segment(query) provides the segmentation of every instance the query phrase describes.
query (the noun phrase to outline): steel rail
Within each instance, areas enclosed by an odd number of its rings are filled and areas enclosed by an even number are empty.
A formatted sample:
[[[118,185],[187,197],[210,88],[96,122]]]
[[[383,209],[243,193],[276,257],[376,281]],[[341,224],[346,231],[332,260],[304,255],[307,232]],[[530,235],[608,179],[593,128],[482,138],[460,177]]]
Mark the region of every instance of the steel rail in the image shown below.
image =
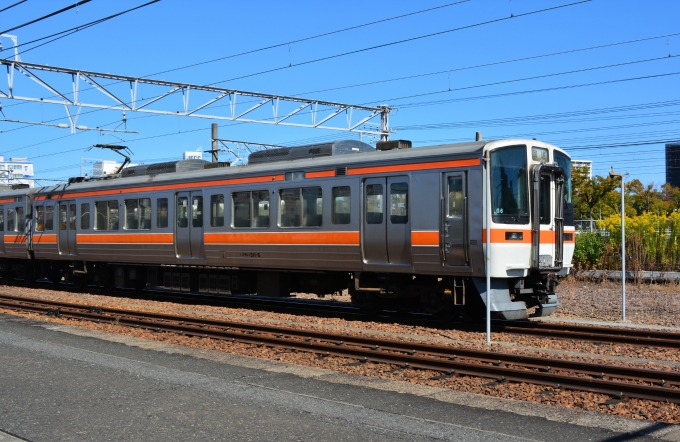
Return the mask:
[[[10,309],[23,310],[87,320],[119,324],[156,331],[174,332],[189,336],[205,337],[314,352],[322,355],[333,355],[358,359],[362,362],[370,361],[444,372],[448,375],[458,374],[553,386],[557,384],[565,388],[657,400],[666,400],[680,403],[680,390],[665,385],[680,385],[680,373],[551,359],[463,349],[426,344],[406,343],[362,337],[356,337],[267,326],[177,316],[82,305],[18,297],[1,296],[0,305]],[[624,378],[657,384],[652,385],[604,380],[604,377]],[[555,369],[572,371],[596,377],[576,377],[550,371]],[[508,365],[521,365],[524,369],[514,368]],[[460,359],[470,359],[478,362],[465,362]]]

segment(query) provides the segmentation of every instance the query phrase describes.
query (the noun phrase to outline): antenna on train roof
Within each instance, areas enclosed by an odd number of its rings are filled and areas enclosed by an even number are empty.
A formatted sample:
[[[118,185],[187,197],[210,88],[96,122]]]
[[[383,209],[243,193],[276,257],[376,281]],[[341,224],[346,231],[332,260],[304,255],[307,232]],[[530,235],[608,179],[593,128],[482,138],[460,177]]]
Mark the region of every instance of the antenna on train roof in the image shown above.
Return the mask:
[[[109,149],[120,155],[124,157],[125,159],[123,163],[114,174],[115,175],[119,174],[125,167],[125,166],[131,162],[131,158],[123,152],[127,152],[131,155],[134,153],[126,146],[115,145],[107,144],[96,144],[86,149],[87,152],[93,148]]]

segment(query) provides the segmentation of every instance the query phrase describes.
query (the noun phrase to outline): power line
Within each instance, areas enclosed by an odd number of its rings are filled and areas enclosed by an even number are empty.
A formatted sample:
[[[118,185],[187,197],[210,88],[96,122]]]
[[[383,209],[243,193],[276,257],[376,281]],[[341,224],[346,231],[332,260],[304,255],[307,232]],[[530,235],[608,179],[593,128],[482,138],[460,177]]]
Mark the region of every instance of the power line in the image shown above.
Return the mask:
[[[0,9],[0,12],[2,12],[12,8],[19,5],[23,3],[28,0],[21,0],[17,2],[4,8]]]
[[[213,85],[251,77],[282,70],[337,58],[396,45],[442,35],[458,31],[496,23],[508,20],[555,10],[580,4],[589,2],[592,0],[582,0],[573,3],[565,4],[524,13],[507,17],[496,19],[437,32],[395,41],[351,51],[315,59],[280,67],[240,76],[229,79],[208,84]]]
[[[16,47],[20,47],[53,37],[57,36],[61,35],[61,36],[41,44],[25,50],[20,51],[18,54],[22,54],[57,40],[81,31],[119,16],[144,7],[160,1],[161,0],[153,0],[149,2],[133,8],[87,23],[83,25],[62,31],[27,42],[0,50],[2,52],[14,49]]]
[[[13,31],[15,30],[46,19],[64,12],[77,7],[83,4],[90,2],[92,0],[79,0],[79,1],[71,5],[46,15],[33,20],[14,27],[0,32],[2,34]]]

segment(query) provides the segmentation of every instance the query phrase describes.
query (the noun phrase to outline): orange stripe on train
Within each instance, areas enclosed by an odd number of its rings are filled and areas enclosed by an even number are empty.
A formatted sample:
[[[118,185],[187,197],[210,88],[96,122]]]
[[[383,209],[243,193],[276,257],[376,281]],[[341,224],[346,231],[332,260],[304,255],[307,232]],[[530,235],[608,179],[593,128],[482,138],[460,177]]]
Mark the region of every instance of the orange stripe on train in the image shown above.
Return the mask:
[[[223,233],[205,233],[204,240],[206,244],[255,244],[259,245],[270,244],[295,245],[360,245],[359,231],[346,231],[344,232],[247,232]]]
[[[159,233],[155,234],[149,233],[134,233],[130,234],[77,234],[77,242],[83,244],[92,243],[127,244],[136,243],[141,244],[174,244],[174,235],[171,233]]]

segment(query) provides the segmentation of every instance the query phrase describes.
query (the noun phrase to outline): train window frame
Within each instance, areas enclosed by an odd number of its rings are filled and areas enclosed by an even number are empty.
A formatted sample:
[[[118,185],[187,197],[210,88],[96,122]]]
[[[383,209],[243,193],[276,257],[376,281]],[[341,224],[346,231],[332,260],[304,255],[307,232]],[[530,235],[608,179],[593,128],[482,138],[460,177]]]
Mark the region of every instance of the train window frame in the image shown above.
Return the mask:
[[[3,232],[4,235],[5,218],[4,213],[5,215],[4,207],[0,207],[0,232]]]
[[[240,191],[231,193],[231,205],[232,209],[231,224],[231,229],[268,229],[270,226],[271,216],[271,199],[269,190],[257,190],[253,191]],[[244,212],[247,212],[247,217],[242,216]]]
[[[59,217],[59,230],[62,231],[67,230],[68,220],[68,204],[64,203],[60,204],[58,204],[59,212],[58,211]]]
[[[278,189],[279,200],[278,223],[278,228],[321,228],[323,224],[323,189],[319,186],[313,186],[309,187],[287,188]],[[286,205],[286,201],[294,201],[293,211],[287,210]],[[310,201],[316,195],[314,204]],[[284,213],[293,213],[292,217]],[[286,193],[286,198],[283,197]]]
[[[156,228],[160,229],[169,228],[169,198],[156,198]]]
[[[124,200],[125,215],[124,230],[151,230],[151,198],[138,198],[136,199],[130,199]],[[133,213],[128,212],[132,209]]]
[[[89,230],[90,228],[90,203],[81,203],[80,220],[80,230]]]
[[[366,207],[365,211],[366,215],[366,224],[374,224],[378,225],[383,224],[385,216],[385,194],[384,185],[379,183],[367,184],[365,187],[365,203]],[[374,208],[379,208],[379,212],[375,210],[371,211],[371,205]],[[374,193],[369,194],[369,190]],[[368,198],[370,197],[377,197],[375,198]],[[376,203],[380,203],[377,206]]]
[[[191,218],[192,228],[203,228],[203,195],[191,195],[191,205],[192,209]]]
[[[51,204],[47,205],[46,203],[45,208],[45,226],[44,231],[53,231],[54,229],[54,205]]]
[[[529,173],[529,169],[527,145],[518,145],[504,146],[490,151],[491,164],[490,164],[492,199],[489,203],[492,211],[492,219],[494,223],[505,224],[512,224],[525,225],[530,223],[531,215]],[[516,181],[518,194],[522,193],[524,204],[524,211],[527,213],[519,213],[513,214],[505,213],[506,207],[497,207],[496,201],[499,197],[497,190],[497,179],[494,179],[497,170],[501,170],[497,162],[500,154],[511,149],[522,150],[523,154],[521,157],[524,162],[524,170],[520,169],[522,176]],[[519,211],[521,201],[516,201]],[[515,158],[519,159],[521,155],[517,155]],[[498,186],[503,186],[501,182]],[[502,200],[500,204],[504,204]]]
[[[346,225],[351,223],[351,186],[338,186],[332,188],[331,195],[332,202],[331,205],[331,223],[335,225]],[[338,208],[340,206],[347,209],[347,211],[339,211]],[[339,198],[343,198],[342,204],[337,203]],[[347,201],[344,201],[345,197]]]
[[[224,194],[214,194],[210,196],[210,227],[224,227],[224,211],[225,207],[224,198]]]
[[[390,211],[390,224],[409,224],[409,183],[405,182],[394,182],[389,185]],[[399,201],[405,194],[405,201]]]
[[[36,221],[34,229],[37,232],[42,232],[44,231],[45,223],[45,206],[43,205],[36,205],[35,208],[36,215],[35,218]]]
[[[95,201],[95,230],[100,231],[116,231],[120,230],[120,212],[118,200],[103,200],[101,201]],[[102,219],[104,224],[104,228],[100,228],[100,219]],[[100,218],[102,216],[105,218]]]
[[[22,207],[16,207],[15,209],[16,217],[15,232],[21,232],[23,231],[24,219],[24,208]]]

